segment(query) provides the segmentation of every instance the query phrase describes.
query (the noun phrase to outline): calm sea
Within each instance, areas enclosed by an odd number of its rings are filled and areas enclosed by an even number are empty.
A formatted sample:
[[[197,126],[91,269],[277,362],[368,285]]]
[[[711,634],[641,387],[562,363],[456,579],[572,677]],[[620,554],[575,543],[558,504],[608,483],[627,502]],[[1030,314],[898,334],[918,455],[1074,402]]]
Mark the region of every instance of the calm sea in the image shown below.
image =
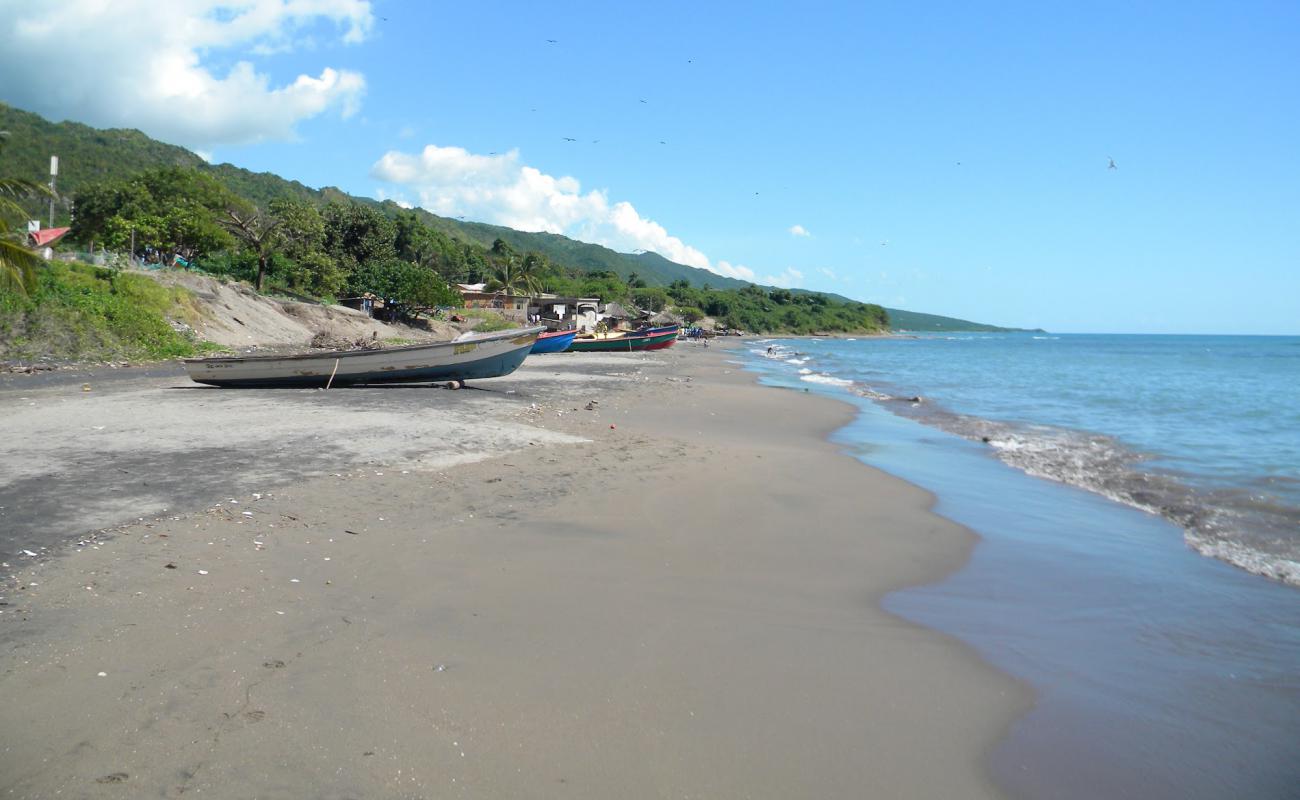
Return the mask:
[[[835,438],[859,459],[927,488],[937,496],[936,511],[974,529],[982,538],[967,566],[938,585],[906,590],[886,598],[887,609],[960,637],[999,667],[1028,681],[1038,693],[1034,710],[1019,722],[991,760],[994,774],[1014,794],[1025,797],[1300,797],[1300,337],[958,334],[885,339],[752,341],[745,363],[769,384],[829,394],[859,405],[860,415]]]

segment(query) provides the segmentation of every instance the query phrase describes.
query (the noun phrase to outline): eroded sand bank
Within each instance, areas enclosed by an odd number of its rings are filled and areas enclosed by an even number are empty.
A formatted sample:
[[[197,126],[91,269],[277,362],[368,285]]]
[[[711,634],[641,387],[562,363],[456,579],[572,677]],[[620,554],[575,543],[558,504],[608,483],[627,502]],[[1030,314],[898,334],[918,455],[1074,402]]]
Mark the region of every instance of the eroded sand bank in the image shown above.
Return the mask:
[[[406,389],[294,392],[183,390],[184,378],[150,378],[83,399],[77,386],[45,387],[35,406],[16,406],[15,387],[3,392],[7,408],[30,410],[0,423],[12,440],[17,425],[46,442],[49,481],[72,503],[90,451],[105,459],[132,458],[143,473],[184,462],[198,484],[160,489],[153,502],[169,511],[52,559],[8,560],[20,589],[7,589],[3,621],[0,788],[15,796],[418,797],[967,797],[996,796],[983,757],[1027,701],[1026,691],[954,642],[884,614],[877,600],[892,588],[934,578],[962,563],[970,534],[928,512],[928,495],[840,454],[822,437],[848,419],[850,408],[822,398],[756,386],[719,352],[687,346],[640,356],[575,355],[530,359],[515,377],[463,392]],[[89,444],[56,432],[96,415],[104,426],[140,418],[139,442]],[[47,504],[32,448],[0,457],[11,509],[14,480]],[[240,459],[186,462],[185,429],[203,437],[205,451],[261,448]],[[84,503],[65,515],[59,534],[129,512],[129,501],[109,514]],[[25,537],[52,536],[35,517],[14,514]],[[147,496],[134,482],[119,495]]]

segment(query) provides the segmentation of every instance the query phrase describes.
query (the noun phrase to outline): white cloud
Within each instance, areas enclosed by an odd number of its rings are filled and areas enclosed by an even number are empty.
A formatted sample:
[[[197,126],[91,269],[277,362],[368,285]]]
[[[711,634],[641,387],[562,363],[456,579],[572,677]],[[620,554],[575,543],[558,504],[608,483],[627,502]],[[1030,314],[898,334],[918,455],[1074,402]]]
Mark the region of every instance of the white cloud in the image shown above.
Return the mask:
[[[360,73],[325,66],[316,76],[301,74],[287,84],[275,85],[266,73],[258,71],[246,56],[293,50],[316,43],[310,30],[326,22],[344,44],[363,40],[374,23],[369,0],[151,0],[65,0],[0,0],[0,76],[0,100],[57,119],[70,118],[93,125],[138,128],[155,137],[195,148],[292,138],[296,123],[335,108],[346,118],[357,110],[366,82]],[[218,71],[212,64],[218,59],[231,65]]]
[[[660,224],[644,217],[627,201],[611,202],[604,190],[583,191],[577,178],[555,177],[521,163],[517,149],[500,155],[476,155],[462,148],[429,145],[417,154],[389,151],[371,168],[372,177],[398,186],[417,197],[419,205],[442,216],[464,216],[527,231],[542,231],[560,234],[624,251],[651,250],[673,261],[731,277],[754,280],[753,270],[719,261],[716,266],[704,253],[672,235]]]
[[[788,268],[778,275],[771,275],[765,276],[762,280],[763,283],[785,288],[799,287],[803,283],[804,275],[801,271],[793,268]]]
[[[810,237],[811,235],[809,231],[801,225],[795,224],[787,230],[792,235],[798,237]]]
[[[833,280],[839,280],[838,275],[832,270],[828,268],[819,268],[818,271],[824,276]]]

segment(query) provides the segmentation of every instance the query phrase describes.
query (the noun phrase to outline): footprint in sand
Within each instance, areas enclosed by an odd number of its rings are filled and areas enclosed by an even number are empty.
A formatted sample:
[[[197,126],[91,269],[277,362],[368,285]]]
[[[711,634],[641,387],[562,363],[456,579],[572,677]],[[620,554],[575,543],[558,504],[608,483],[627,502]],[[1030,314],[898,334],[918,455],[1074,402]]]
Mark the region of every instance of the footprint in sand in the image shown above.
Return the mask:
[[[264,719],[266,715],[266,712],[262,710],[252,710],[244,712],[243,716],[248,720],[255,723]]]
[[[115,772],[95,779],[95,782],[101,784],[120,783],[125,782],[129,777],[128,773],[120,772]]]
[[[269,661],[263,663],[263,667],[270,669],[277,669],[284,668],[286,665],[284,661],[276,659]]]

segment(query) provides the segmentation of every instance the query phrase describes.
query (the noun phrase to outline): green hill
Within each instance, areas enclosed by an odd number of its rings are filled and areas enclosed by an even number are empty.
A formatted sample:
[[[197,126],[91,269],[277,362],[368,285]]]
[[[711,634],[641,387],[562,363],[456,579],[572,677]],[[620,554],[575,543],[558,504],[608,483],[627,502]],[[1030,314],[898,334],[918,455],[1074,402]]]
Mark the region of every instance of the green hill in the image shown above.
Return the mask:
[[[887,308],[892,328],[899,331],[920,332],[937,332],[950,331],[973,332],[1003,332],[1022,331],[1027,329],[1001,327],[954,318],[897,309]]]
[[[0,177],[18,177],[42,183],[48,181],[49,155],[60,155],[59,198],[55,224],[68,224],[71,210],[69,198],[80,188],[100,181],[124,179],[158,166],[178,166],[206,171],[236,194],[263,207],[275,198],[286,197],[322,204],[337,200],[354,202],[381,209],[391,217],[403,211],[394,202],[351,196],[334,187],[315,189],[270,173],[257,173],[229,164],[212,165],[184,148],[159,142],[136,130],[94,128],[75,122],[52,123],[40,116],[0,103],[0,129],[12,133],[0,162]],[[737,289],[752,284],[678,263],[652,252],[629,254],[551,233],[527,232],[490,224],[442,217],[421,209],[413,210],[420,222],[457,240],[475,243],[488,249],[499,238],[520,252],[536,251],[556,263],[590,272],[610,271],[627,281],[633,274],[650,286],[667,286],[678,280],[688,281],[694,288]],[[993,331],[1006,329],[974,322],[888,308],[893,328],[920,331],[971,330]],[[857,302],[837,295],[827,295],[840,301]],[[34,216],[45,217],[34,208]]]

